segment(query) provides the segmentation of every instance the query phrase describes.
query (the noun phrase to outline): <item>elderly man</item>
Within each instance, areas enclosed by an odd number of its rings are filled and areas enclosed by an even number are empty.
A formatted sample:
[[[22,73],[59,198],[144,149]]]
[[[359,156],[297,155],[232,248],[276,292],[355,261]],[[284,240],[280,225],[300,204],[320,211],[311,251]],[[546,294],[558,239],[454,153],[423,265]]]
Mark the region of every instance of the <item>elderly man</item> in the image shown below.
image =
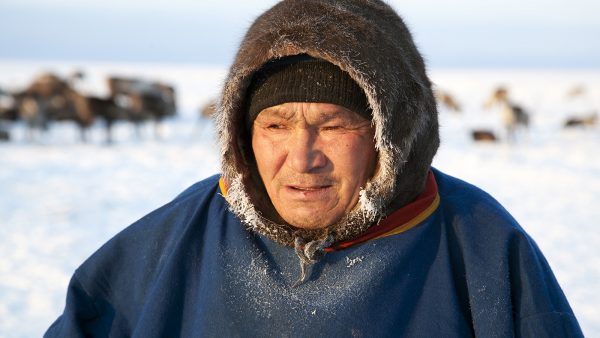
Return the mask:
[[[110,336],[114,337],[291,336],[511,337],[581,337],[581,331],[564,295],[537,246],[510,215],[492,197],[473,186],[430,168],[439,143],[436,107],[424,64],[404,23],[388,5],[376,0],[287,0],[276,5],[257,19],[243,40],[223,89],[217,117],[223,173],[193,185],[170,203],[141,219],[108,242],[76,271],[69,287],[65,311],[47,332],[48,337]]]

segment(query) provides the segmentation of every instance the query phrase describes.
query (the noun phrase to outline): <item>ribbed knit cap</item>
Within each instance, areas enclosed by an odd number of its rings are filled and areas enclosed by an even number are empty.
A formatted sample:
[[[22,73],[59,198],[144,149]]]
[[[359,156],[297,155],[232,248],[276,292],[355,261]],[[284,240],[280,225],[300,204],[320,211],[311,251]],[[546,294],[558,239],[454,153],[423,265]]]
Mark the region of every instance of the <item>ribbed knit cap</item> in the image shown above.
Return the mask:
[[[326,61],[304,54],[271,60],[255,73],[251,84],[247,92],[248,122],[250,126],[261,111],[266,108],[289,102],[312,102],[337,104],[357,113],[371,120],[371,111],[365,93],[347,73],[335,65]]]

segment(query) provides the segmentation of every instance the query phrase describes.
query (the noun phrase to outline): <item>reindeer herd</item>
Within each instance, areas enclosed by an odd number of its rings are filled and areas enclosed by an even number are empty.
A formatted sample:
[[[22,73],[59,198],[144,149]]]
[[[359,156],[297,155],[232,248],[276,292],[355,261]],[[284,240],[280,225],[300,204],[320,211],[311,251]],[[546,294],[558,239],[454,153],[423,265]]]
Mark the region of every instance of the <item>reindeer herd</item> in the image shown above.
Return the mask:
[[[135,78],[127,78],[115,76],[109,76],[107,80],[109,94],[104,97],[86,95],[75,89],[74,81],[82,77],[82,73],[76,72],[69,78],[64,78],[52,73],[45,73],[36,77],[25,89],[13,92],[4,91],[0,89],[0,139],[10,140],[10,129],[7,125],[21,121],[27,126],[28,138],[32,139],[48,130],[57,121],[70,121],[75,123],[79,128],[82,141],[87,141],[89,129],[99,119],[105,127],[105,139],[107,143],[113,142],[112,129],[115,122],[120,121],[132,122],[139,136],[139,126],[146,121],[153,121],[156,125],[166,118],[176,114],[176,100],[174,87],[167,84]]]
[[[87,95],[76,90],[76,82],[85,76],[80,72],[75,72],[70,77],[64,78],[52,73],[41,74],[22,90],[10,92],[0,89],[0,140],[10,140],[10,124],[21,122],[27,126],[27,138],[31,140],[48,130],[55,122],[70,121],[78,126],[82,142],[87,140],[90,127],[98,121],[105,127],[105,139],[108,144],[113,142],[112,128],[115,123],[124,121],[132,124],[138,136],[141,125],[150,121],[154,123],[156,136],[160,136],[158,127],[161,121],[176,114],[176,97],[174,87],[168,84],[136,78],[113,76],[107,76],[108,95],[103,97]],[[530,112],[514,100],[505,86],[494,88],[482,107],[487,110],[495,109],[499,111],[504,129],[504,139],[507,143],[517,141],[517,135],[527,131],[532,122]],[[595,126],[598,121],[597,113],[593,111],[585,114],[581,113],[565,118],[562,127],[567,128],[582,126]],[[459,114],[463,109],[458,100],[448,92],[436,88],[435,93],[437,102],[443,109]],[[501,141],[503,138],[492,129],[472,129],[469,136],[475,141]],[[204,118],[210,118],[216,110],[217,102],[213,99],[201,106],[198,114]],[[585,95],[586,88],[582,86],[576,86],[566,94],[571,98]]]
[[[484,110],[489,110],[494,108],[498,108],[505,133],[505,140],[510,143],[516,142],[518,134],[527,131],[531,124],[531,113],[521,105],[515,102],[511,97],[507,88],[503,86],[497,86],[491,93],[483,105]],[[587,112],[577,112],[570,116],[567,116],[562,125],[563,128],[581,127],[591,127],[596,125],[598,121],[598,115],[596,111],[591,111]],[[458,114],[462,111],[460,103],[449,93],[438,89],[435,93],[438,104],[445,109]],[[501,137],[491,129],[472,129],[470,132],[471,139],[475,141],[496,142],[500,141]],[[577,86],[567,92],[567,97],[571,99],[580,96],[585,95],[585,87],[581,86]]]

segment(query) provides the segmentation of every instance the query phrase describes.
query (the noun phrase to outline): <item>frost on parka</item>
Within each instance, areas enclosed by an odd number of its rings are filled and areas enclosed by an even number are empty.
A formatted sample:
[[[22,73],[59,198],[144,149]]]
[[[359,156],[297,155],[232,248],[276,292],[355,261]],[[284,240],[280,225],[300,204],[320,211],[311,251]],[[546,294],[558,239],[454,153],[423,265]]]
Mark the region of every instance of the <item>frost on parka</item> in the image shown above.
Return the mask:
[[[436,105],[422,57],[417,50],[407,27],[393,9],[383,2],[374,0],[287,0],[279,3],[256,19],[244,37],[224,84],[216,117],[220,145],[223,176],[229,187],[227,198],[230,208],[250,229],[268,237],[283,245],[293,246],[295,240],[308,241],[329,239],[335,241],[348,240],[359,235],[386,215],[410,202],[422,191],[432,159],[439,145],[439,137]],[[372,111],[378,157],[378,166],[375,174],[361,191],[359,201],[352,211],[342,220],[326,229],[310,230],[298,229],[285,224],[279,224],[263,216],[274,210],[259,176],[252,154],[250,133],[246,128],[246,92],[254,73],[270,60],[304,53],[327,61],[347,72],[365,92]]]

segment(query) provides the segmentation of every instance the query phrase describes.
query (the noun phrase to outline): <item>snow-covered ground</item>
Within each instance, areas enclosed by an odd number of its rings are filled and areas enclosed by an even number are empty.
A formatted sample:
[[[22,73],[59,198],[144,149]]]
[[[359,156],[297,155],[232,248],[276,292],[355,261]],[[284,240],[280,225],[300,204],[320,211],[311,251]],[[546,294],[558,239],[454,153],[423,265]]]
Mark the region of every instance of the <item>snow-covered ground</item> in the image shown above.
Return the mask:
[[[0,88],[20,89],[42,70],[50,70],[66,75],[76,69],[83,70],[87,75],[79,85],[80,89],[96,95],[105,95],[104,75],[109,74],[132,75],[171,82],[177,86],[180,115],[166,123],[162,140],[153,139],[151,126],[144,127],[142,140],[136,139],[129,125],[119,124],[116,128],[116,143],[111,146],[104,146],[101,126],[94,126],[89,144],[80,144],[75,126],[59,124],[36,142],[27,142],[23,126],[12,126],[13,142],[0,143],[0,337],[39,337],[62,311],[67,283],[75,268],[104,242],[133,221],[166,202],[192,183],[219,171],[218,154],[211,122],[197,118],[197,108],[217,94],[225,73],[225,69],[187,65],[134,65],[87,63],[79,64],[1,61],[0,66]],[[584,129],[563,130],[561,125],[567,114],[600,111],[600,71],[563,71],[433,70],[429,73],[437,88],[451,92],[463,107],[462,113],[453,113],[440,106],[442,145],[434,161],[437,168],[478,185],[496,197],[537,241],[557,276],[587,336],[600,338],[600,234],[595,227],[600,219],[600,155],[600,126]],[[469,140],[469,131],[474,128],[491,129],[504,139],[498,109],[483,110],[483,103],[496,85],[505,85],[513,99],[529,110],[532,116],[532,127],[512,143],[479,144]],[[565,94],[576,85],[585,85],[587,93],[569,100]]]

